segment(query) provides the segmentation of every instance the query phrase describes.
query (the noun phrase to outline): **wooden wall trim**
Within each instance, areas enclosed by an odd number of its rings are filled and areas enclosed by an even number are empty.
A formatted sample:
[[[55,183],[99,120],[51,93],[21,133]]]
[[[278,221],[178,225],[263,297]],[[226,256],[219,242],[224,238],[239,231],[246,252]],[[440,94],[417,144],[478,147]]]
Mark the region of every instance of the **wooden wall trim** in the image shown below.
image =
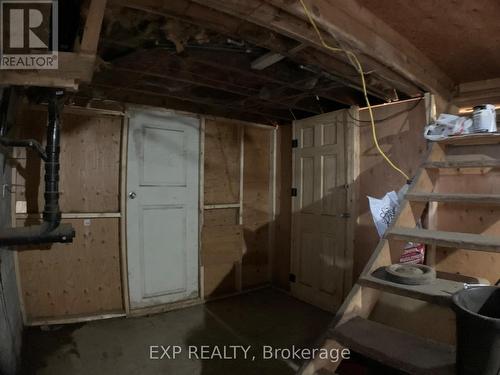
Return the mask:
[[[198,246],[199,276],[198,275],[199,292],[199,297],[203,302],[205,299],[204,266],[202,256],[202,234],[204,222],[204,210],[207,209],[204,203],[205,172],[205,138],[206,120],[204,116],[200,117],[200,149],[199,172],[199,209],[198,220],[199,228],[198,239],[199,237]]]
[[[122,123],[121,153],[120,166],[120,240],[121,270],[122,296],[124,305],[125,313],[130,315],[130,301],[129,294],[128,271],[127,244],[127,191],[128,143],[129,117],[124,117]]]
[[[351,215],[347,222],[345,259],[346,261],[346,270],[344,276],[344,299],[350,293],[353,284],[354,252],[355,229],[357,221],[357,213],[358,209],[357,205],[359,193],[359,186],[358,179],[360,171],[360,138],[359,128],[352,118],[346,118],[346,157],[347,177],[346,182],[348,186],[347,203],[347,211]],[[354,119],[359,119],[359,109],[356,105],[348,109]]]
[[[241,125],[240,136],[240,168],[239,201],[238,221],[239,225],[243,225],[243,213],[244,207],[243,203],[244,193],[244,129]],[[242,261],[236,263],[235,268],[236,290],[241,293],[242,289]],[[246,252],[245,243],[243,240],[242,250],[243,255]]]

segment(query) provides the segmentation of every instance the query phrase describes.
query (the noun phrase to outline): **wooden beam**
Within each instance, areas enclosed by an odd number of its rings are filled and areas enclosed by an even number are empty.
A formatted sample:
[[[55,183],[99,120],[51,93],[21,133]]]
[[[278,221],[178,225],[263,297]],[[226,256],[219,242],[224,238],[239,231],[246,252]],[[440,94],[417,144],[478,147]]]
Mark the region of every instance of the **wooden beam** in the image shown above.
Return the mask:
[[[185,97],[171,96],[167,94],[160,94],[153,92],[109,85],[93,84],[92,86],[86,87],[78,93],[76,98],[84,104],[85,101],[94,100],[103,100],[116,101],[124,103],[131,103],[166,108],[193,113],[213,115],[233,119],[241,119],[257,123],[268,124],[277,121],[281,123],[290,123],[289,119],[284,120],[271,114],[264,113],[257,111],[249,111],[244,108],[230,108],[222,104],[209,103],[205,100],[200,100],[190,97]],[[103,97],[106,99],[98,99]]]
[[[379,74],[390,79],[393,85],[398,84],[393,77],[399,75],[399,83],[404,83],[402,76],[428,91],[437,92],[448,98],[454,83],[442,72],[424,55],[405,39],[366,9],[349,0],[330,1],[326,0],[317,0],[312,7],[310,0],[307,2],[318,25],[325,33],[325,39],[331,44],[335,45],[338,40],[348,48],[357,52],[359,58],[366,71],[374,70]],[[301,42],[307,44],[332,56],[338,54],[324,49],[309,22],[299,2],[283,0],[257,0],[250,2],[243,0],[193,0],[193,1],[254,23]],[[330,33],[336,36],[331,38]]]
[[[0,73],[0,82],[5,85],[28,86],[53,87],[63,88],[72,91],[76,91],[80,82],[90,82],[94,71],[95,57],[94,55],[66,52],[58,52],[58,69],[50,70],[1,70]]]
[[[255,70],[262,70],[284,59],[286,56],[276,52],[271,51],[254,60],[251,64],[251,68]],[[302,43],[288,51],[288,54],[293,55],[302,50],[308,47]]]
[[[370,65],[370,58],[375,63],[381,64],[398,73],[427,90],[448,97],[453,87],[453,81],[425,55],[406,39],[364,7],[355,1],[349,0],[338,0],[334,1],[324,0],[304,0],[317,24],[325,33],[333,35],[337,41],[358,52],[358,57],[363,64]],[[272,4],[283,12],[288,12],[306,21],[307,17],[299,1],[275,0],[264,0],[264,2]],[[315,33],[312,38],[308,35],[309,42],[322,48]]]
[[[500,78],[486,80],[463,83],[456,87],[456,93],[453,99],[453,104],[461,107],[468,106],[472,107],[476,105],[488,103],[493,104],[500,104]]]
[[[173,91],[168,90],[168,82],[158,82],[159,84],[150,85],[151,81],[142,81],[138,78],[134,83],[134,78],[130,77],[126,84],[120,83],[120,77],[113,75],[104,80],[100,76],[95,79],[92,86],[105,88],[109,90],[113,90],[117,91],[124,90],[139,93],[148,93],[153,95],[169,97],[186,101],[244,111],[250,113],[261,114],[276,119],[288,121],[292,117],[287,108],[271,108],[261,106],[257,108],[247,108],[240,103],[225,99],[219,99],[212,95],[207,94],[202,96],[196,93],[191,87],[180,89]]]
[[[179,70],[176,72],[168,72],[166,69],[165,72],[160,74],[147,71],[141,71],[125,68],[120,68],[119,66],[112,69],[111,72],[117,72],[137,74],[141,74],[145,76],[167,79],[174,81],[186,83],[196,86],[201,86],[245,96],[250,99],[260,102],[267,102],[280,107],[297,109],[315,114],[319,114],[318,109],[307,106],[303,106],[292,103],[283,103],[270,97],[271,98],[260,98],[257,90],[253,90],[242,86],[237,87],[229,82],[224,82],[210,79],[209,72],[204,76],[196,76],[185,70]]]
[[[106,7],[106,0],[91,0],[87,15],[83,34],[82,39],[81,47],[80,48],[81,52],[95,55],[97,51],[99,40],[102,24]]]

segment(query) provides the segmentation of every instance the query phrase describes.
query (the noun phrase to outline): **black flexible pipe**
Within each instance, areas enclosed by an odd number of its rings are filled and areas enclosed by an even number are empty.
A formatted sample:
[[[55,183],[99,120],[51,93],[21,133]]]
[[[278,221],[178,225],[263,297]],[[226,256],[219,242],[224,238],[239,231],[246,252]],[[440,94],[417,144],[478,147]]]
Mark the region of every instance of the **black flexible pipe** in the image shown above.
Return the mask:
[[[59,206],[59,172],[60,166],[59,162],[60,150],[60,117],[59,112],[60,99],[62,92],[58,95],[57,91],[49,100],[48,109],[48,118],[46,154],[47,159],[45,163],[45,190],[44,194],[45,200],[45,205],[43,213],[43,220],[50,224],[51,230],[59,225],[61,217]]]
[[[36,151],[43,161],[47,161],[47,157],[42,145],[33,139],[15,140],[8,138],[4,137],[0,137],[0,145],[7,147],[19,147],[30,148]]]
[[[28,227],[12,228],[5,229],[0,231],[0,245],[16,245],[61,242],[71,242],[75,235],[75,232],[72,226],[68,224],[60,224],[61,218],[61,214],[59,206],[59,172],[60,166],[59,162],[60,152],[60,111],[63,105],[62,99],[63,95],[63,91],[54,91],[49,98],[48,111],[47,142],[45,152],[46,157],[45,166],[45,190],[44,195],[45,201],[42,224]]]

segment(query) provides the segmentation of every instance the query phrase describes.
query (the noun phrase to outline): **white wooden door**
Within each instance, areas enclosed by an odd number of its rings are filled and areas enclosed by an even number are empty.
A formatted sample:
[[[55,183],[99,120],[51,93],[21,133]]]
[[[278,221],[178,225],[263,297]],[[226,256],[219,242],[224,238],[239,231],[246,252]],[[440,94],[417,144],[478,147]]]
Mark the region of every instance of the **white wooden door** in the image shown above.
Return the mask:
[[[134,110],[130,112],[128,150],[127,185],[127,250],[130,308],[139,308],[198,297],[198,250],[199,160],[199,119],[192,117],[186,117],[171,113]]]
[[[353,267],[347,256],[346,230],[349,217],[347,203],[348,189],[347,180],[346,129],[348,122],[346,109],[293,122],[293,134],[298,146],[293,149],[293,180],[297,195],[292,198],[292,237],[291,290],[296,297],[328,311],[335,311],[341,304],[344,291],[344,281],[347,267]]]

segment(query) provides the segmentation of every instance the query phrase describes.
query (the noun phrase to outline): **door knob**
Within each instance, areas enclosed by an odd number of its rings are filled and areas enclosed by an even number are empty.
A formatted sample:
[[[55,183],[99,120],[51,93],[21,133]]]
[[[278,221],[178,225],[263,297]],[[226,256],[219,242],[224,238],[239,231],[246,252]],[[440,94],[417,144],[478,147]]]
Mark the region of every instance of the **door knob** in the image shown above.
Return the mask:
[[[131,193],[130,191],[128,195],[130,199],[135,199],[137,195],[136,193],[132,191]]]

